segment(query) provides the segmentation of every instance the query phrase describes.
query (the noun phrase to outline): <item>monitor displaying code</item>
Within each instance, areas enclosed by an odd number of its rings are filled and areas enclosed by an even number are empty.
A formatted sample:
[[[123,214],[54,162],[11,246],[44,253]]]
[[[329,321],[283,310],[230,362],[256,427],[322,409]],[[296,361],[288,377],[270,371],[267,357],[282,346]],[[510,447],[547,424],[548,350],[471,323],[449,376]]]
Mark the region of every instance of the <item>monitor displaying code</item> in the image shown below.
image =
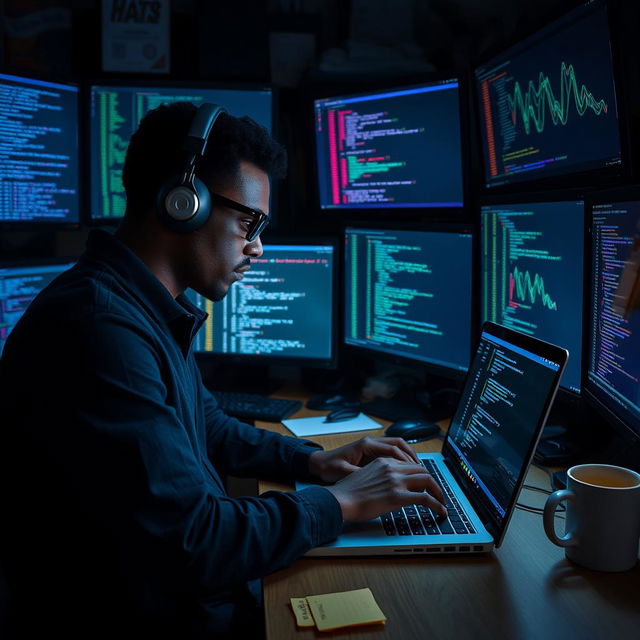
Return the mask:
[[[0,267],[0,355],[2,354],[7,338],[33,299],[53,280],[59,275],[71,267],[73,263],[66,264],[21,266],[17,267]]]
[[[315,101],[316,148],[320,206],[324,209],[439,207],[463,207],[463,187],[459,95],[459,85],[456,78],[415,87],[325,99]]]
[[[590,305],[591,338],[588,350],[588,382],[591,392],[640,436],[640,201],[628,201],[594,205],[592,212],[592,291]]]
[[[126,201],[122,178],[122,171],[129,141],[143,116],[149,111],[165,103],[188,101],[198,106],[205,102],[219,104],[225,107],[230,114],[238,117],[247,115],[271,132],[272,128],[272,91],[268,89],[225,89],[176,87],[106,86],[93,85],[91,89],[90,139],[91,189],[91,218],[96,219],[117,219],[124,215]]]
[[[426,231],[358,229],[346,229],[344,334],[346,344],[463,372],[468,368],[471,348],[471,301],[472,237],[470,233],[447,233]]]
[[[485,181],[488,187],[622,165],[620,138],[606,2],[597,0],[576,9],[476,70],[476,92],[484,155]]]
[[[264,254],[259,258],[251,258],[251,269],[245,273],[242,280],[233,284],[222,301],[215,303],[189,289],[187,295],[195,305],[209,313],[209,317],[194,341],[194,351],[202,353],[228,354],[266,358],[272,357],[324,361],[328,362],[333,358],[334,301],[334,247],[330,245],[264,245]]]
[[[568,350],[570,357],[561,381],[561,386],[577,393],[581,385],[582,324],[584,248],[584,203],[579,201],[482,206],[481,223],[481,257],[482,261],[481,306],[482,321],[488,320],[552,343]]]
[[[0,222],[65,223],[79,223],[79,200],[78,87],[10,75],[0,74]]]

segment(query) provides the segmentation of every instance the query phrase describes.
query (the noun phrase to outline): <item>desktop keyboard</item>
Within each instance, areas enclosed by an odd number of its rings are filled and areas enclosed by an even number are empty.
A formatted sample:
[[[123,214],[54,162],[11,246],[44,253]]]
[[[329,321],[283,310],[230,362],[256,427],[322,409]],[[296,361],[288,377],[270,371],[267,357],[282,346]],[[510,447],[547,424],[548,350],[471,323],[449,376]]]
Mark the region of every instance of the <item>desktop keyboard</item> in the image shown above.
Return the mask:
[[[302,402],[283,398],[275,398],[259,394],[252,393],[211,390],[221,409],[229,415],[246,420],[258,420],[270,422],[279,422],[299,410],[302,406]]]
[[[421,460],[424,466],[441,488],[445,497],[445,504],[449,516],[445,519],[435,514],[428,508],[422,505],[409,505],[381,516],[382,523],[387,535],[393,536],[398,535],[425,535],[456,534],[475,533],[475,530],[451,489],[449,485],[440,472],[436,464],[431,460]]]

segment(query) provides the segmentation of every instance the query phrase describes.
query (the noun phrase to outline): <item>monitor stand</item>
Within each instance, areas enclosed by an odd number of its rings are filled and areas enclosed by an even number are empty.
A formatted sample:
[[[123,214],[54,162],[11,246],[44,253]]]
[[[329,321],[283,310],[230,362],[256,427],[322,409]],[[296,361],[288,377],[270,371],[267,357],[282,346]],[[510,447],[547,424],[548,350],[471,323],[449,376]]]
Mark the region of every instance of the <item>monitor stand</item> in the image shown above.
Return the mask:
[[[433,392],[425,394],[413,390],[400,392],[388,399],[379,397],[362,404],[362,410],[367,414],[395,422],[401,420],[409,420],[435,422],[451,417],[455,411],[460,392],[456,389],[450,388],[443,388]]]
[[[202,359],[199,363],[204,383],[207,388],[219,391],[229,391],[251,393],[270,396],[282,385],[282,381],[275,379],[271,374],[269,365],[242,364],[232,363],[210,363]]]

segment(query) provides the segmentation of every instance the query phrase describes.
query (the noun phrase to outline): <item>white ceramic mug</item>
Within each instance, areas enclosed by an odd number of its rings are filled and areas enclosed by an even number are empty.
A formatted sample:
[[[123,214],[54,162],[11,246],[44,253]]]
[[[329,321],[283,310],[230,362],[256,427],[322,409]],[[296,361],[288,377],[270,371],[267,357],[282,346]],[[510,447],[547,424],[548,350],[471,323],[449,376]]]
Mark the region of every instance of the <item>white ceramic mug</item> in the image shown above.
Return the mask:
[[[554,492],[548,497],[544,510],[544,525],[546,534],[553,543],[564,548],[567,558],[584,567],[602,571],[624,571],[632,568],[638,560],[638,546],[640,539],[640,474],[626,468],[601,464],[584,464],[571,467],[567,473],[567,489]],[[566,500],[566,514],[565,535],[559,538],[555,531],[554,514],[559,503]]]

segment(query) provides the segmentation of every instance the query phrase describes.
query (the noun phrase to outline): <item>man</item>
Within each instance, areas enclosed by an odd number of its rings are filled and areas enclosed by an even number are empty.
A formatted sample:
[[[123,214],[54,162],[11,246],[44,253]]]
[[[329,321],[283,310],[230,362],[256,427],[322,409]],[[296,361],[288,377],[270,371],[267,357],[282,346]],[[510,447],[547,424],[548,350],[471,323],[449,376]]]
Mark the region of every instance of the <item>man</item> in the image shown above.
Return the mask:
[[[182,295],[187,286],[216,302],[262,253],[259,233],[268,219],[270,178],[284,172],[285,151],[249,118],[237,119],[209,107],[181,103],[161,107],[147,114],[130,143],[123,173],[127,202],[126,214],[115,236],[94,230],[78,264],[51,284],[32,304],[6,343],[0,371],[4,489],[4,556],[17,610],[15,627],[26,636],[36,627],[91,638],[125,632],[146,637],[225,637],[233,633],[259,637],[260,577],[282,568],[313,547],[337,537],[343,520],[365,520],[414,501],[443,511],[441,492],[404,440],[369,438],[327,453],[312,443],[259,430],[224,415],[203,385],[189,345],[206,317]],[[293,492],[234,499],[225,494],[220,473],[288,481],[298,478],[336,484]],[[210,198],[212,209],[193,224],[191,212]],[[203,132],[193,134],[202,118],[208,122]]]

